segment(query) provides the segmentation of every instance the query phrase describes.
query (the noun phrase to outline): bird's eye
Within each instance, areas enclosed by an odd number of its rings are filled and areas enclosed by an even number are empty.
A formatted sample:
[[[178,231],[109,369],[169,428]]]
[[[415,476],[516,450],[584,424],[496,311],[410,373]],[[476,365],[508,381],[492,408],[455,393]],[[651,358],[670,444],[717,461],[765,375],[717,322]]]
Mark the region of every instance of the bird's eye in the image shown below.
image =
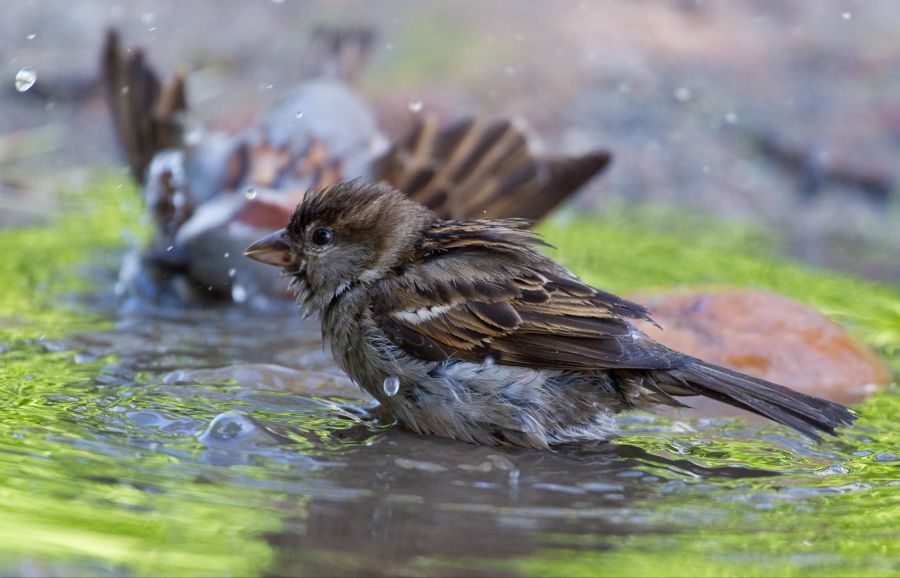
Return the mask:
[[[333,240],[334,234],[332,230],[328,228],[322,227],[314,230],[311,236],[312,243],[318,246],[323,247],[329,244]]]

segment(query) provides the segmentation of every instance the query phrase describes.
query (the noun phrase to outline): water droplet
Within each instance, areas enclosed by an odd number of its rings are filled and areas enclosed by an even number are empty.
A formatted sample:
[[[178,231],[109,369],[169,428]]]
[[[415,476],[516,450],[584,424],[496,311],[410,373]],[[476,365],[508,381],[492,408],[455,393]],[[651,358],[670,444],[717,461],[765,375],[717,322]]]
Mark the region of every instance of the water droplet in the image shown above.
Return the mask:
[[[236,268],[230,268],[227,273],[230,278],[231,278],[235,277],[236,273]]]
[[[385,394],[390,397],[395,395],[398,393],[400,386],[400,379],[396,376],[393,375],[386,377],[383,383],[383,390]]]
[[[415,99],[409,102],[409,110],[415,113],[421,112],[423,108],[423,104],[421,100]]]
[[[284,0],[270,0],[275,4],[282,4],[286,1]]]
[[[736,112],[730,112],[725,115],[725,121],[729,124],[735,124],[738,122],[739,118]]]
[[[504,72],[509,76],[515,76],[518,71],[518,67],[514,65],[508,65],[504,67]]]
[[[256,188],[251,186],[246,189],[245,194],[246,199],[251,200],[255,199],[257,196],[257,192]]]
[[[229,258],[230,256],[230,252],[225,252],[223,255],[224,258]]]
[[[303,115],[303,112],[301,111],[297,111],[295,114],[295,118],[298,120],[302,119]]]
[[[35,33],[31,33],[26,36],[27,40],[32,40],[36,38],[36,34]]]
[[[141,15],[141,20],[143,24],[148,25],[152,24],[155,21],[156,17],[155,13],[151,12],[146,12]]]
[[[841,18],[844,20],[850,20],[852,19],[852,15],[850,12],[846,11],[841,13]]]
[[[196,146],[203,140],[204,132],[202,129],[196,128],[188,131],[185,136],[185,140],[188,145],[192,146]]]
[[[487,368],[492,367],[496,364],[496,360],[493,356],[489,355],[483,359],[482,366],[483,367]]]
[[[676,100],[680,102],[687,102],[692,98],[692,94],[691,90],[686,87],[683,86],[676,88],[673,94]]]
[[[174,248],[174,246],[173,245],[169,245],[166,249],[166,252],[171,252]]]
[[[17,73],[15,77],[15,87],[18,92],[25,92],[31,88],[35,83],[37,78],[36,71],[30,68],[22,68]]]
[[[124,86],[120,89],[120,94],[124,96],[125,95],[129,94],[130,90],[130,86],[126,86],[128,85]]]
[[[232,298],[235,303],[242,303],[246,301],[248,296],[247,289],[243,285],[239,284],[235,284],[232,288],[231,294]]]

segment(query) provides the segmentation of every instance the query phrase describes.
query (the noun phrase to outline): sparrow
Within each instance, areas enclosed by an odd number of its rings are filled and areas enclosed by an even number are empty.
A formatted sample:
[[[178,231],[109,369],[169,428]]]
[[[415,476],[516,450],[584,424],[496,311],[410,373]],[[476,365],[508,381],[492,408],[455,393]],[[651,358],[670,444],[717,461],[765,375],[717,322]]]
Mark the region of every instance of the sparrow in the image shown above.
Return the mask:
[[[337,364],[403,427],[415,432],[488,445],[507,445],[543,449],[564,444],[607,439],[615,433],[614,414],[662,405],[684,407],[678,397],[700,395],[745,409],[791,427],[815,439],[855,420],[854,414],[842,406],[712,364],[665,347],[635,328],[635,320],[651,320],[645,307],[591,286],[539,250],[545,244],[523,219],[444,219],[391,186],[357,180],[309,192],[292,214],[288,225],[248,246],[245,256],[283,269],[305,316],[317,315]]]
[[[185,75],[176,75],[172,82],[163,83],[140,49],[123,49],[117,32],[109,30],[101,61],[110,111],[133,178],[139,184],[154,231],[153,239],[142,252],[130,255],[120,277],[119,292],[125,295],[143,295],[148,301],[181,304],[209,297],[242,302],[249,295],[286,296],[286,283],[270,275],[267,268],[239,257],[242,249],[265,231],[284,226],[305,191],[359,178],[371,183],[389,183],[445,218],[508,217],[540,219],[607,167],[611,154],[601,149],[574,156],[539,157],[525,127],[506,119],[464,118],[445,126],[434,117],[418,115],[411,132],[391,144],[380,131],[374,113],[353,88],[375,37],[368,29],[317,29],[304,58],[298,60],[298,74],[305,80],[238,135],[207,130],[189,110]]]

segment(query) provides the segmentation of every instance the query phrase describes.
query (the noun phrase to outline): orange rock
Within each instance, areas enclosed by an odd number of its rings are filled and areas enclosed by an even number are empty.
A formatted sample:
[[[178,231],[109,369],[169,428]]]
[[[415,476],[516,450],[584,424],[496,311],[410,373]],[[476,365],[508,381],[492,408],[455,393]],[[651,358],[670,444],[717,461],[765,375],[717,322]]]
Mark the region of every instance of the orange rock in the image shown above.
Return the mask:
[[[892,379],[891,371],[873,352],[850,337],[844,329],[807,305],[767,291],[747,289],[676,291],[662,294],[631,296],[634,300],[648,306],[654,319],[665,329],[659,329],[647,323],[639,324],[642,330],[665,345],[703,359],[813,395],[846,404],[857,403],[876,390],[889,384]],[[722,404],[701,402],[694,398],[684,400],[701,414],[724,413]]]

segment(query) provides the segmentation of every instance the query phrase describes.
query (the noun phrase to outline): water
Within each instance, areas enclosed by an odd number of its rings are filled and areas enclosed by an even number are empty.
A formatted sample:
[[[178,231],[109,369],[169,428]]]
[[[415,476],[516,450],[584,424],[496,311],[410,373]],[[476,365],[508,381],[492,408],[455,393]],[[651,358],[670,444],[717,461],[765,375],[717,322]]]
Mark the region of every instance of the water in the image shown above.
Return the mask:
[[[32,88],[36,82],[37,78],[36,70],[29,68],[22,68],[17,73],[15,77],[15,87],[18,92],[25,92]]]
[[[896,575],[900,570],[900,484],[896,419],[900,395],[888,390],[859,407],[861,421],[841,438],[816,444],[769,423],[724,419],[685,420],[638,415],[623,419],[624,436],[615,443],[545,452],[482,447],[403,433],[374,423],[353,388],[322,349],[315,325],[302,321],[290,305],[263,312],[217,309],[120,313],[110,294],[125,225],[137,207],[111,186],[91,195],[97,204],[46,229],[0,232],[0,277],[5,278],[0,321],[0,574],[305,575],[748,575]],[[864,320],[872,307],[900,308],[900,293],[886,289],[884,295],[857,284],[855,315]],[[893,326],[872,324],[868,336],[893,352]],[[565,250],[566,235],[547,234]]]

